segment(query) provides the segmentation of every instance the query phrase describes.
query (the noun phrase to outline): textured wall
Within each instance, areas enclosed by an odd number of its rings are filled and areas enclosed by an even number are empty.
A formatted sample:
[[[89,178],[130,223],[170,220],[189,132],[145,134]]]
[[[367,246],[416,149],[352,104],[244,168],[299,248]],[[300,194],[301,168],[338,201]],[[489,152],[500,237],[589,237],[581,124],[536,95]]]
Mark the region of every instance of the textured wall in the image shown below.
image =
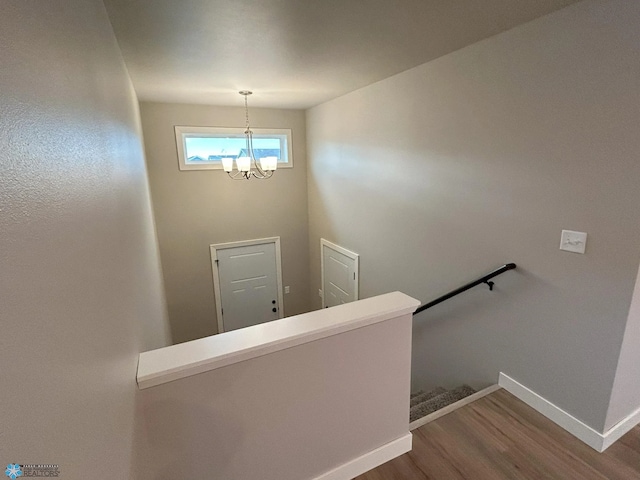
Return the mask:
[[[138,352],[169,344],[165,306],[141,140],[137,104],[102,2],[82,0],[52,1],[1,1],[0,30],[0,244],[0,463],[59,463],[63,479],[128,479],[132,456],[134,411],[137,391],[135,380]]]
[[[305,123],[304,112],[294,110],[250,109],[251,126],[269,128],[292,128],[294,168],[278,170],[270,180],[233,181],[221,170],[179,171],[174,130],[174,125],[207,126],[244,126],[244,108],[152,103],[142,102],[141,111],[151,190],[157,227],[172,334],[175,344],[217,333],[217,328],[210,251],[210,244],[277,236],[281,237],[283,284],[291,287],[291,293],[284,296],[285,316],[294,315],[308,310],[308,219],[307,208]],[[238,95],[239,105],[243,99]]]
[[[637,27],[640,22],[640,2],[588,0],[312,109],[307,114],[309,182],[311,293],[319,288],[319,237],[324,237],[361,254],[361,290],[363,298],[397,289],[427,302],[511,260],[520,268],[497,279],[494,293],[482,286],[422,314],[414,324],[414,387],[448,386],[465,381],[481,386],[495,382],[501,370],[596,429],[603,428],[640,257],[639,186],[640,62]],[[562,228],[589,232],[586,255],[563,252],[558,249]],[[316,308],[320,299],[311,295]]]

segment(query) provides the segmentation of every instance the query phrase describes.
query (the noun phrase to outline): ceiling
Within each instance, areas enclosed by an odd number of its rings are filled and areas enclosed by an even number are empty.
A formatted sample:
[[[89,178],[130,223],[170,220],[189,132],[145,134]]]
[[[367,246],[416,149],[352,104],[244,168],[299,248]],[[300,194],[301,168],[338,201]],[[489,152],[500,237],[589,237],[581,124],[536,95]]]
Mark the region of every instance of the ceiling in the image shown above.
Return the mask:
[[[401,72],[571,4],[579,0],[143,0],[104,0],[117,38],[139,99],[150,101],[242,106],[243,99],[237,92],[242,89],[254,90],[249,106],[305,109]]]

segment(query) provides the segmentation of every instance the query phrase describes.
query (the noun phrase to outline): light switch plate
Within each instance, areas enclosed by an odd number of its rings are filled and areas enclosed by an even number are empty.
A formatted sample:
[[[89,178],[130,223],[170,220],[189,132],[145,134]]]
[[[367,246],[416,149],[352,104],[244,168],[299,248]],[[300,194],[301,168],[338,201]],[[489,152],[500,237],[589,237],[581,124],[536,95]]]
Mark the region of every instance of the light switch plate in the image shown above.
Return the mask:
[[[285,294],[289,294],[290,292],[290,286],[285,286],[284,288],[284,292]]]
[[[587,238],[587,233],[567,230],[562,230],[561,238],[560,249],[571,252],[583,254],[585,253]]]

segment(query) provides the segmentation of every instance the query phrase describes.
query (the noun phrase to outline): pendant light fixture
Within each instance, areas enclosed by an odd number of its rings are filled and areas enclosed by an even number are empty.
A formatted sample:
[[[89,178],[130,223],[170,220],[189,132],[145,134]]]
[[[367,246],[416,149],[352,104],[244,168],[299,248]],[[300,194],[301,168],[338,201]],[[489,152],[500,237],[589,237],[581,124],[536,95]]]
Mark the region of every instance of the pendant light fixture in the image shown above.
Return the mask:
[[[253,142],[253,133],[250,127],[247,97],[253,93],[247,90],[243,90],[238,93],[244,97],[246,125],[244,134],[246,138],[246,146],[245,155],[235,158],[222,158],[223,170],[227,172],[230,178],[238,180],[254,178],[261,179],[266,179],[271,177],[277,168],[278,157],[270,156],[256,160],[254,153]]]

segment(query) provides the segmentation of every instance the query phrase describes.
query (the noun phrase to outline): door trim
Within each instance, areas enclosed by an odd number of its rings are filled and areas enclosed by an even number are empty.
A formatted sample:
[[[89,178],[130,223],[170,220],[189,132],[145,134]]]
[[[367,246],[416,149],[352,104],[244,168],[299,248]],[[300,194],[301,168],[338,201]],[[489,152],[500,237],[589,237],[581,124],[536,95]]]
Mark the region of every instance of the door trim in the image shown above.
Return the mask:
[[[278,318],[284,318],[284,309],[282,272],[281,259],[280,236],[259,239],[213,244],[210,245],[210,250],[214,292],[214,297],[216,308],[216,318],[218,329],[218,333],[222,333],[225,331],[223,322],[221,302],[220,280],[219,276],[217,251],[225,249],[273,243],[275,244],[276,268],[276,274],[278,298]]]
[[[321,278],[322,300],[322,308],[325,309],[325,291],[324,282],[325,278],[324,267],[324,248],[325,246],[354,260],[355,276],[354,300],[359,300],[359,254],[346,249],[321,237],[320,242],[321,264]]]

